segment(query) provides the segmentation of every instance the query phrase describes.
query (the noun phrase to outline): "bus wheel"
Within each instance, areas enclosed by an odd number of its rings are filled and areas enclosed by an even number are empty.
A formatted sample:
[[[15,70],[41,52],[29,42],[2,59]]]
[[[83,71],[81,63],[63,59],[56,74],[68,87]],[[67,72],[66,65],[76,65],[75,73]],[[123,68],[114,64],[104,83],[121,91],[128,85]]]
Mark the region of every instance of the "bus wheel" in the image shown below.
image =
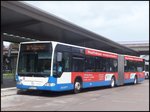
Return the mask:
[[[134,79],[134,84],[137,84],[138,83],[137,76],[135,76]]]
[[[82,87],[81,82],[82,81],[76,80],[74,84],[74,93],[76,94],[80,92]]]
[[[115,78],[113,76],[111,79],[111,85],[110,85],[112,88],[115,87]]]
[[[21,90],[23,89],[17,89],[17,94],[22,94],[28,90],[25,89]]]
[[[17,94],[22,94],[24,92],[20,89],[17,89]]]

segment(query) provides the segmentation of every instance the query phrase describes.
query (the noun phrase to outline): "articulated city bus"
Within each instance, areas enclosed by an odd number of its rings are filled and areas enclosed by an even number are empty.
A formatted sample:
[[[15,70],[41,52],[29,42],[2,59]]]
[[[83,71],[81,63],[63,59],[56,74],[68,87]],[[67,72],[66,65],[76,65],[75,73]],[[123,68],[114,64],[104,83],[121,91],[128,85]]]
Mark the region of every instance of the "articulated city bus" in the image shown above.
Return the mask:
[[[26,90],[31,89],[38,90],[61,91],[74,90],[75,94],[81,91],[81,89],[99,86],[108,86],[113,87],[123,85],[129,83],[137,84],[139,82],[144,80],[145,78],[143,70],[144,66],[144,60],[139,57],[126,55],[122,55],[110,52],[83,47],[57,42],[51,41],[39,41],[35,42],[24,42],[20,44],[18,59],[16,73],[16,79],[17,85],[16,85],[19,90]]]

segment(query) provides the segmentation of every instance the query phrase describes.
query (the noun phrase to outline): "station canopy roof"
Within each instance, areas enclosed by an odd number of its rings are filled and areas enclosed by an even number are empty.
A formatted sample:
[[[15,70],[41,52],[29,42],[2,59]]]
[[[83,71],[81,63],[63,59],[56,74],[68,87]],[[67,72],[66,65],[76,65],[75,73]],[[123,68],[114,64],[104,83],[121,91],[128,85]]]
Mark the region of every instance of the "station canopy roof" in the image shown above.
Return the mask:
[[[91,48],[109,51],[121,54],[136,55],[139,53],[115,42],[105,37],[92,32],[76,25],[67,21],[57,17],[51,14],[31,6],[21,2],[15,1],[1,1],[1,38],[2,36],[4,41],[14,42],[33,41],[37,40],[46,41],[57,41],[66,43],[71,44],[78,45]]]

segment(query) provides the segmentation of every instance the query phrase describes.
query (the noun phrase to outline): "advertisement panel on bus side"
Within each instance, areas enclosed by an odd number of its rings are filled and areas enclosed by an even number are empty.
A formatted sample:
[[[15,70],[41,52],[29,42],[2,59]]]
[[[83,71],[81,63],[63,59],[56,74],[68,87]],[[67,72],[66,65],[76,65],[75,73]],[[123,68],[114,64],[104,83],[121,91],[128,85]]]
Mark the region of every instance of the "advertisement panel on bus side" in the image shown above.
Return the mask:
[[[82,78],[83,82],[89,82],[104,81],[110,81],[113,75],[114,76],[115,76],[116,79],[118,79],[118,73],[116,72],[72,72],[71,82],[74,83],[76,77],[79,76]]]
[[[141,58],[129,56],[125,56],[125,60],[138,61],[144,62],[142,61],[145,61]]]
[[[108,58],[113,58],[117,59],[118,57],[118,55],[117,54],[105,52],[101,51],[97,51],[86,49],[85,50],[85,54],[87,55],[96,56]]]

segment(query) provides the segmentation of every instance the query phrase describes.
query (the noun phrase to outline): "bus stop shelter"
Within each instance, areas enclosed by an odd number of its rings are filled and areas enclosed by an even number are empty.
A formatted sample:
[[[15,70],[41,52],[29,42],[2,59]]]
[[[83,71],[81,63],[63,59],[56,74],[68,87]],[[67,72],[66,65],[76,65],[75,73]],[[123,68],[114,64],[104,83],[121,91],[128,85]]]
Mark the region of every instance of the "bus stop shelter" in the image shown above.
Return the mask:
[[[3,72],[2,74],[3,69],[2,68],[3,58],[2,54],[3,50],[3,41],[15,42],[17,43],[25,41],[33,41],[37,40],[44,41],[56,41],[77,45],[88,47],[98,49],[109,51],[121,54],[135,55],[139,55],[138,52],[137,52],[126,47],[103,36],[97,34],[93,32],[76,25],[60,18],[56,16],[41,10],[33,7],[24,3],[16,1],[1,1],[1,83],[3,80]]]

